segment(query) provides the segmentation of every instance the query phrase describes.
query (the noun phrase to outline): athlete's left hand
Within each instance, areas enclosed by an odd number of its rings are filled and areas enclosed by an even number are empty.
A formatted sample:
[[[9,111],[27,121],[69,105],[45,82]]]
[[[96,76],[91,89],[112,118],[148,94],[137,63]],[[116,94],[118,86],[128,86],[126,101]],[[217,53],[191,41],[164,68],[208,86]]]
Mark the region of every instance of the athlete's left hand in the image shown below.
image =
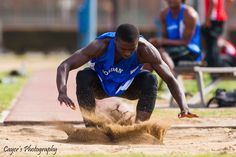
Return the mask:
[[[178,114],[178,118],[185,118],[183,117],[192,118],[198,118],[199,116],[195,114],[188,112],[187,113],[183,112],[183,113]]]

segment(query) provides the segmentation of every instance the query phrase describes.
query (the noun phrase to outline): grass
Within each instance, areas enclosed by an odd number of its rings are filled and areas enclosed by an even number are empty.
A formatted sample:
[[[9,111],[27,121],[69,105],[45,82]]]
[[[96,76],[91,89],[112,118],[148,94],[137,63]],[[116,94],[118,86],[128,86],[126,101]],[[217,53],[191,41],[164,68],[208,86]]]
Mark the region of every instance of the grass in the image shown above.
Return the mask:
[[[197,82],[195,78],[191,79],[184,79],[183,77],[183,84],[186,91],[187,92],[194,94],[198,92]],[[209,74],[204,74],[203,77],[205,85],[208,85],[212,80]],[[162,87],[161,87],[159,92],[162,92],[166,90],[167,86],[165,83],[164,83]],[[159,84],[161,81],[161,80],[159,76],[157,76]]]
[[[116,157],[236,157],[236,155],[234,154],[210,154],[194,155],[150,155],[152,154],[148,155],[142,153],[138,153],[122,154],[95,154],[91,153],[91,154],[69,155],[54,155],[57,157],[111,157],[109,156]]]
[[[228,91],[232,91],[236,89],[236,80],[223,80],[219,82],[213,89],[210,93],[208,93],[206,97],[209,99],[210,98],[214,95],[217,88],[222,88],[227,90]],[[194,94],[198,92],[197,81],[195,80],[184,80],[184,86],[186,89],[186,91]],[[205,87],[213,80],[211,79],[209,74],[204,74],[204,83]]]
[[[217,88],[222,88],[227,90],[225,91],[232,91],[236,89],[236,80],[222,80],[206,95],[206,100],[209,100],[214,95]],[[193,94],[193,95],[197,93],[198,92],[198,88],[196,79],[195,78],[191,79],[184,79],[183,77],[183,84],[186,92]],[[204,73],[203,77],[204,81],[204,85],[205,87],[211,83],[212,81],[210,74]],[[167,87],[166,84],[163,84],[163,85],[159,92],[161,94],[165,91]],[[158,82],[160,82],[160,77],[158,77]]]
[[[8,108],[13,100],[17,95],[24,85],[26,83],[27,77],[13,77],[12,79],[13,83],[7,84],[0,83],[0,112]],[[7,76],[7,73],[5,72],[0,72],[0,79],[2,79]]]
[[[198,92],[197,83],[196,79],[186,79],[183,81],[184,85],[184,86],[187,92],[193,93],[197,93]],[[205,73],[203,76],[203,78],[205,86],[209,84],[212,80],[210,76],[210,75]]]
[[[40,69],[50,68],[54,68],[55,69],[62,60],[68,57],[68,54],[63,53],[58,51],[53,54],[45,55],[37,53],[32,53],[22,55],[4,54],[0,54],[0,79],[7,76],[7,72],[1,72],[3,71],[11,69],[18,69],[24,64],[30,72],[33,71]],[[17,95],[26,82],[27,81],[27,77],[14,77],[13,79],[14,83],[8,84],[4,84],[0,83],[0,112],[8,108],[13,100]]]
[[[236,80],[223,80],[218,84],[217,85],[213,90],[214,91],[211,91],[208,95],[209,98],[209,95],[213,95],[216,89],[218,88],[222,88],[227,90],[228,91],[232,91],[236,89]]]

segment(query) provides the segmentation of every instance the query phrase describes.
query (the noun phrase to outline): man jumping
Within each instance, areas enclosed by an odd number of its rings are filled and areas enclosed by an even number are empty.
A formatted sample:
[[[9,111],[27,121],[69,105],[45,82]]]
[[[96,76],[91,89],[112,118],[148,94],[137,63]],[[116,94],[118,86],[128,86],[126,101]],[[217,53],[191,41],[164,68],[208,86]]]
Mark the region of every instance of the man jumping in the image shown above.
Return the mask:
[[[158,51],[154,46],[142,37],[141,37],[138,29],[134,26],[130,24],[122,24],[117,28],[116,32],[111,32],[105,33],[98,37],[87,46],[78,50],[67,59],[60,64],[57,70],[57,86],[59,94],[58,99],[62,105],[62,103],[75,110],[75,105],[71,99],[67,95],[67,82],[69,71],[76,69],[90,61],[91,66],[82,70],[77,73],[76,82],[77,85],[76,92],[79,105],[84,111],[94,112],[96,107],[95,98],[100,99],[115,96],[126,98],[132,100],[138,99],[138,104],[137,104],[135,121],[145,121],[149,119],[153,111],[155,104],[157,92],[157,80],[155,76],[148,71],[142,70],[143,63],[149,63],[160,77],[165,81],[179,106],[180,110],[179,117],[198,117],[194,114],[190,113],[186,101],[183,90],[181,89],[166,63],[162,59]],[[84,119],[86,127],[87,126],[91,125]]]

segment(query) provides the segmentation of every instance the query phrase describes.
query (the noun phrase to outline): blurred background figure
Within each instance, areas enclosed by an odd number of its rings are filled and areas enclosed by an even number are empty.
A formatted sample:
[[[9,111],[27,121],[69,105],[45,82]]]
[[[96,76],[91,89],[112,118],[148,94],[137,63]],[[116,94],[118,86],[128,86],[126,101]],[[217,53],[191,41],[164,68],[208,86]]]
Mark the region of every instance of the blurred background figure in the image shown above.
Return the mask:
[[[219,47],[220,51],[220,57],[222,61],[222,66],[227,67],[236,66],[236,47],[231,42],[227,40],[222,37],[219,37],[218,39],[217,46]]]
[[[167,0],[168,6],[161,12],[160,16],[161,28],[162,28],[161,33],[161,38],[154,37],[149,40],[160,52],[163,59],[173,71],[174,66],[178,65],[179,61],[201,61],[200,36],[200,23],[199,19],[198,14],[192,7],[187,5],[181,0]],[[145,68],[151,70],[151,66],[147,65],[146,64]]]
[[[227,11],[232,2],[232,0],[205,0],[205,18],[206,16],[205,22],[202,28],[202,32],[204,36],[205,42],[206,40],[206,61],[208,66],[210,67],[214,67],[223,66],[223,63],[220,57],[219,52],[219,48],[217,45],[218,38],[223,32],[224,25],[227,19]]]

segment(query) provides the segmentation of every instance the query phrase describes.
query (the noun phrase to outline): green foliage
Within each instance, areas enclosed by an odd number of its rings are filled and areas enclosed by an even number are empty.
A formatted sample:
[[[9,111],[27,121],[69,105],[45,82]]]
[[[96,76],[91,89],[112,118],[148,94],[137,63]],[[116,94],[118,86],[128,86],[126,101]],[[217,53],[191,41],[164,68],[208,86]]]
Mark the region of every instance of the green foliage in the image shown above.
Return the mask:
[[[13,82],[8,84],[6,84],[0,83],[0,113],[3,110],[8,108],[13,100],[17,95],[18,93],[25,83],[27,79],[26,77],[13,77],[11,78]],[[7,74],[6,72],[1,72],[0,75],[0,79],[6,78]]]
[[[192,79],[190,79],[186,80],[186,79],[183,81],[185,89],[186,89],[186,91],[194,94],[198,92],[198,88],[196,79],[194,78]],[[203,77],[204,82],[205,86],[209,85],[209,82],[210,84],[212,80],[209,74],[204,74]]]

